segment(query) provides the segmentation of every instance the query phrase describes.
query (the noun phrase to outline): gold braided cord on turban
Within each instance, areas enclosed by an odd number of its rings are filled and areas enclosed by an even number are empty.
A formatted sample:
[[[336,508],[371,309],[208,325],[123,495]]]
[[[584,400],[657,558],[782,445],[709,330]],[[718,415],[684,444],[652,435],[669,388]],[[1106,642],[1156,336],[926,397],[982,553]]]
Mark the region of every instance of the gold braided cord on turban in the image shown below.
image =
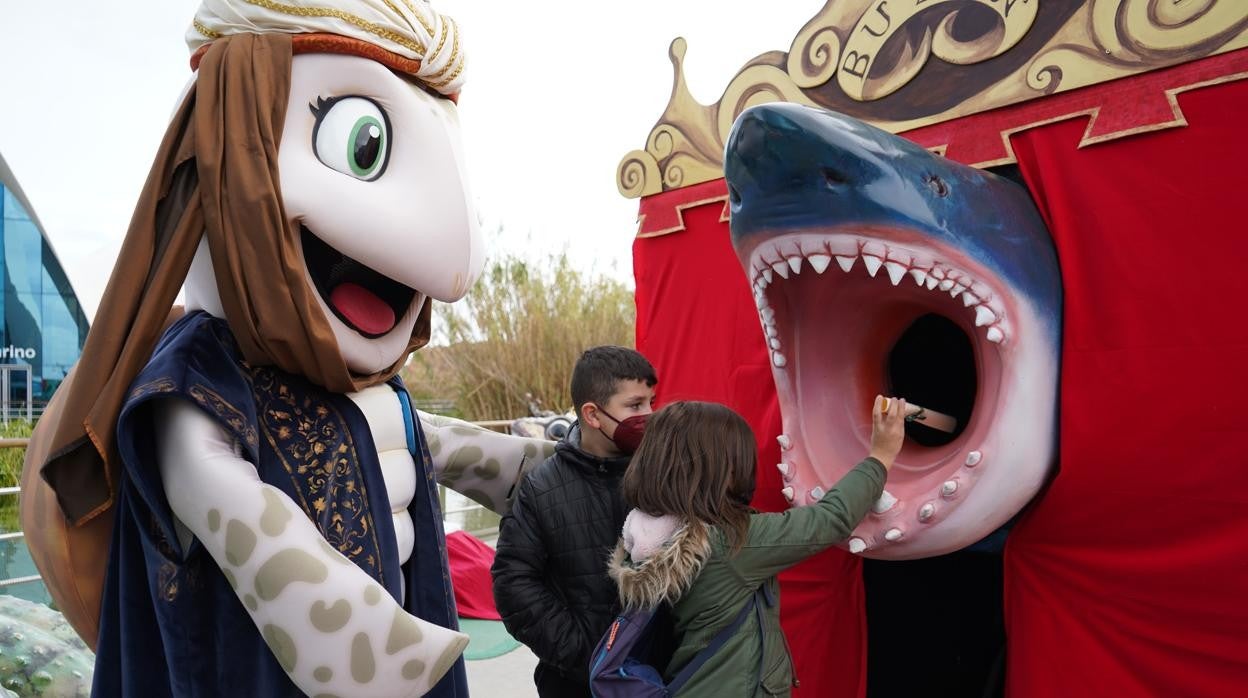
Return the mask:
[[[465,55],[458,25],[449,17],[436,12],[427,0],[203,0],[186,37],[188,45],[193,52],[221,37],[244,33],[326,34],[339,36],[370,44],[412,62],[405,70],[430,88],[446,96],[458,95],[464,80]]]

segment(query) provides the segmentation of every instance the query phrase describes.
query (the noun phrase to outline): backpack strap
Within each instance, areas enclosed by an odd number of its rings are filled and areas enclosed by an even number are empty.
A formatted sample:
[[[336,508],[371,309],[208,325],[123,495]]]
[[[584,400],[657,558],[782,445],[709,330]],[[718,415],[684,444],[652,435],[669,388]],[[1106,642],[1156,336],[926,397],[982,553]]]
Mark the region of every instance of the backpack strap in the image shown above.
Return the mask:
[[[732,623],[718,632],[708,645],[698,652],[666,687],[670,695],[675,695],[683,686],[727,641],[743,624],[751,610],[755,610],[758,618],[761,640],[765,630],[763,622],[761,598],[766,603],[764,584],[752,594],[749,602],[745,604]],[[759,672],[761,677],[762,663],[761,658]]]

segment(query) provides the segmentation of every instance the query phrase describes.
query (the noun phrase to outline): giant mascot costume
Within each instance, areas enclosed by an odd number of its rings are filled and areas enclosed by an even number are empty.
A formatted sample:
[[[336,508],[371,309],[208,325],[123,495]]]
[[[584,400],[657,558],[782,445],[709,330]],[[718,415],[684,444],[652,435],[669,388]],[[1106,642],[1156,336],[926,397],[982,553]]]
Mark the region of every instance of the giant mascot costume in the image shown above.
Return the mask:
[[[396,372],[429,335],[431,300],[455,301],[468,290],[482,266],[482,248],[462,165],[456,111],[465,58],[459,28],[422,0],[345,0],[329,3],[205,0],[188,34],[196,75],[163,140],[81,359],[34,434],[23,482],[23,521],[37,562],[56,602],[97,654],[94,695],[377,696],[467,694],[461,654],[468,638],[458,632],[435,483],[439,481],[501,512],[522,470],[544,454],[546,442],[509,437],[414,412]],[[184,284],[186,313],[170,312]]]

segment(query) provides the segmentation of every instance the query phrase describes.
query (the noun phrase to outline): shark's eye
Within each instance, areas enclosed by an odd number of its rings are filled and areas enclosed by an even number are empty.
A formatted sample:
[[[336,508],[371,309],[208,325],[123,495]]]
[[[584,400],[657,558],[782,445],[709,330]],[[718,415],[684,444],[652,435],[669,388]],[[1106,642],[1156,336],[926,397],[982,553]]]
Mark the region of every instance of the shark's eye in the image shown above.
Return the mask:
[[[938,175],[929,175],[923,179],[936,196],[943,198],[947,196],[949,192],[948,186]]]
[[[312,110],[318,119],[313,134],[313,146],[318,159],[327,166],[342,173],[367,181],[375,180],[383,174],[387,163],[390,144],[389,123],[386,113],[373,101],[360,97],[344,97],[320,102]]]

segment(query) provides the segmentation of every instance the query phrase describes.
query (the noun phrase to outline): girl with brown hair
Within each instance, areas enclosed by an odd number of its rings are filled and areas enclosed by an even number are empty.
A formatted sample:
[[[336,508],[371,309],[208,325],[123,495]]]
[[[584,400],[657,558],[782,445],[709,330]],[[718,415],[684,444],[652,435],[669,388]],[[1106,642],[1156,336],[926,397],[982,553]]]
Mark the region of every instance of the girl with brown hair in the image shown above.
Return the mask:
[[[819,502],[780,513],[758,513],[749,506],[754,493],[757,452],[754,436],[744,419],[725,405],[702,402],[675,402],[661,409],[648,422],[646,435],[623,480],[623,497],[636,508],[630,513],[610,565],[610,574],[618,583],[623,606],[632,609],[669,605],[673,624],[675,647],[665,667],[658,667],[668,681],[755,600],[756,610],[681,688],[680,696],[733,696],[788,695],[794,680],[787,644],[779,624],[777,573],[847,538],[881,494],[887,474],[904,440],[905,401],[875,398],[869,455],[828,490]]]

